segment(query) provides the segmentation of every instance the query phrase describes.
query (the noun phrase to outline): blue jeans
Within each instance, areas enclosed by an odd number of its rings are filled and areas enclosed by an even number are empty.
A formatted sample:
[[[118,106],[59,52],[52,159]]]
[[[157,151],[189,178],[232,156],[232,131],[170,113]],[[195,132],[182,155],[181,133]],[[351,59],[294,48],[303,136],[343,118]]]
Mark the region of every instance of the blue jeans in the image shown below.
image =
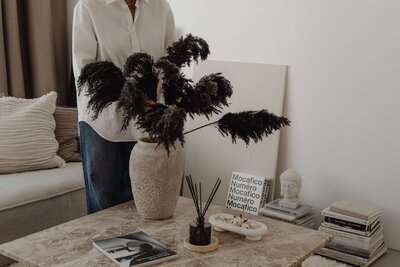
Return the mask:
[[[133,199],[129,174],[129,165],[130,153],[136,142],[112,142],[104,139],[92,129],[90,125],[82,121],[79,123],[82,163],[84,176],[86,195],[87,212],[90,214],[116,205]]]

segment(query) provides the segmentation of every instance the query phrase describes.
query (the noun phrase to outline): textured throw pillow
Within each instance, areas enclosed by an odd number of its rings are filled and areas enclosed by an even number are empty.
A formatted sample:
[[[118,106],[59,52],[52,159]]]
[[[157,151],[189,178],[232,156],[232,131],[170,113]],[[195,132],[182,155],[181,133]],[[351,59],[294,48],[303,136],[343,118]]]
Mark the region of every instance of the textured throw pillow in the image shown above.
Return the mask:
[[[9,173],[52,168],[65,166],[65,162],[56,153],[58,149],[58,142],[56,141],[54,132],[55,128],[55,121],[53,115],[57,95],[54,91],[39,98],[33,99],[24,99],[12,97],[4,97],[0,98],[0,173]]]
[[[67,162],[74,161],[81,161],[80,146],[80,140],[78,134],[78,113],[77,108],[61,107],[57,107],[54,113],[54,117],[56,122],[56,126],[55,131],[56,139],[59,144],[59,148],[57,154]]]

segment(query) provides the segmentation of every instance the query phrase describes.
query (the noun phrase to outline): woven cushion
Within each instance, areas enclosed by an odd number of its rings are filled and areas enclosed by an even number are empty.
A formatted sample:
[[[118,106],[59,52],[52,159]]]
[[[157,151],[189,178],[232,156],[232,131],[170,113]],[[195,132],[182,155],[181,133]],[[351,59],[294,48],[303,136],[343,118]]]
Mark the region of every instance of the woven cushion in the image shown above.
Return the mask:
[[[55,131],[56,139],[59,144],[59,148],[57,154],[67,162],[76,161],[81,161],[80,148],[80,142],[78,134],[78,113],[77,108],[61,107],[57,107],[54,113],[54,117],[56,122],[56,126]]]
[[[65,162],[56,153],[58,149],[58,143],[55,138],[54,129],[55,131],[55,121],[53,116],[57,95],[54,91],[39,98],[33,99],[26,99],[11,97],[4,97],[0,98],[0,173],[10,173],[27,171],[31,170],[46,169],[65,166]]]

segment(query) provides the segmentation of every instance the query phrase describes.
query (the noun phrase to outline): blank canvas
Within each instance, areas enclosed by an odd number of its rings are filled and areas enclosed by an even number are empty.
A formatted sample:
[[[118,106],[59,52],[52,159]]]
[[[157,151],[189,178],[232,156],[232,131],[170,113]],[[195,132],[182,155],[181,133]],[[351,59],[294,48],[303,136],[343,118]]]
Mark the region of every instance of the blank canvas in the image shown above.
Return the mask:
[[[241,139],[234,145],[230,137],[223,137],[214,126],[210,126],[185,135],[184,154],[184,171],[185,175],[191,174],[195,182],[202,182],[203,194],[208,196],[218,176],[223,180],[213,202],[220,205],[225,204],[232,172],[236,171],[275,179],[277,165],[279,142],[279,131],[260,142],[256,144],[252,140],[248,148]],[[230,81],[233,87],[233,96],[229,99],[230,107],[224,108],[222,114],[213,116],[209,121],[204,117],[197,116],[193,119],[189,119],[186,125],[186,131],[219,119],[226,112],[236,112],[248,110],[258,110],[265,109],[278,115],[282,114],[286,81],[287,67],[282,65],[247,63],[219,61],[208,60],[193,67],[193,81],[197,82],[202,77],[207,74],[219,72]],[[185,180],[183,194],[190,197]]]

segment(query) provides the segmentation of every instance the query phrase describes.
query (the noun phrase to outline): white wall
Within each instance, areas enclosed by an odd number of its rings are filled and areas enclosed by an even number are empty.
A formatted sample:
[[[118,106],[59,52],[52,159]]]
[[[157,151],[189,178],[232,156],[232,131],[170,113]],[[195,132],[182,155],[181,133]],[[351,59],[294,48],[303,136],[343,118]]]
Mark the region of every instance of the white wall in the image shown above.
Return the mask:
[[[303,177],[302,199],[314,207],[316,214],[332,202],[339,199],[353,199],[382,207],[386,242],[391,248],[400,249],[400,179],[399,171],[400,159],[400,59],[400,0],[338,0],[332,1],[310,0],[253,0],[249,1],[229,0],[169,0],[175,15],[177,26],[185,33],[189,32],[204,37],[210,44],[212,53],[210,59],[234,61],[283,64],[289,66],[288,85],[286,96],[285,113],[293,122],[292,126],[282,132],[278,168],[278,174],[290,167],[294,167]]]
[[[210,59],[249,62],[287,64],[289,68],[285,113],[293,122],[292,126],[282,131],[278,167],[278,174],[290,166],[296,168],[303,176],[302,199],[313,206],[317,214],[334,200],[349,198],[377,205],[384,209],[385,239],[390,248],[400,249],[400,193],[399,169],[400,161],[400,69],[400,0],[337,0],[333,1],[309,0],[251,0],[247,1],[231,0],[169,0],[180,30],[202,36],[209,42],[212,52]],[[72,8],[78,0],[67,0],[69,26],[72,20]]]

